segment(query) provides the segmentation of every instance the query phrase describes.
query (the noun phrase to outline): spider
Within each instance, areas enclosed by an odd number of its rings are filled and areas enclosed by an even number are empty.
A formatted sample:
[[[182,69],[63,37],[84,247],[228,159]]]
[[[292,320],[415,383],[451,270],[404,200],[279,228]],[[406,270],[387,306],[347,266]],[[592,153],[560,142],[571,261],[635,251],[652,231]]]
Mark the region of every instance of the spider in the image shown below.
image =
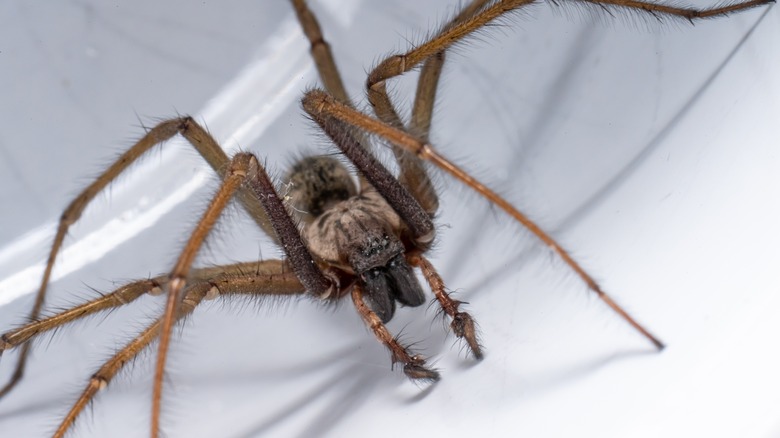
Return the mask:
[[[292,292],[301,292],[299,280],[306,285],[309,291],[318,290],[320,297],[337,297],[351,293],[362,316],[369,321],[381,340],[394,350],[394,358],[403,363],[406,374],[413,378],[434,379],[439,376],[435,371],[425,365],[420,357],[406,353],[394,339],[380,329],[376,319],[387,321],[393,316],[393,297],[402,304],[413,305],[422,304],[421,292],[417,288],[405,262],[411,263],[426,272],[425,276],[437,294],[444,308],[450,307],[448,312],[455,322],[456,333],[465,339],[475,356],[482,356],[471,323],[471,318],[453,308],[456,303],[449,301],[445,292],[438,284],[438,278],[432,267],[423,256],[433,236],[433,228],[424,220],[418,221],[413,218],[422,216],[419,208],[412,206],[407,196],[393,202],[394,209],[388,209],[382,197],[378,197],[362,182],[360,192],[367,199],[365,205],[372,205],[377,208],[375,215],[386,218],[381,223],[393,225],[371,241],[385,250],[392,249],[392,256],[378,264],[371,260],[366,267],[367,260],[348,256],[346,260],[335,258],[326,243],[314,244],[322,234],[309,234],[313,228],[327,230],[327,226],[320,227],[314,218],[304,215],[297,218],[305,224],[304,233],[309,248],[321,266],[323,261],[329,260],[323,272],[324,278],[316,279],[318,273],[303,273],[295,269],[313,265],[305,259],[296,259],[296,253],[288,254],[291,264],[285,269],[271,261],[266,261],[257,266],[244,265],[240,268],[222,267],[223,272],[238,272],[237,277],[221,277],[212,270],[197,271],[190,277],[184,275],[173,277],[174,284],[185,277],[196,285],[189,290],[193,295],[214,293],[215,289],[223,293],[227,292],[229,282],[248,280],[260,274],[266,274],[265,268],[269,267],[277,277],[270,281],[280,281],[274,291],[279,291],[288,286]],[[341,120],[321,117],[339,117],[341,113],[330,113],[325,107],[332,104],[336,110],[345,112],[349,117],[361,117],[356,113],[351,113],[349,107],[343,107],[332,101],[330,96],[314,91],[308,94],[307,109],[312,117],[342,146],[354,139],[361,141],[360,134],[344,128]],[[436,210],[435,194],[426,188],[425,173],[409,169],[402,176],[403,186],[412,191],[425,212],[431,217]],[[319,210],[327,217],[328,212],[318,204],[336,202],[357,194],[357,189],[349,187],[346,183],[334,190],[342,194],[335,199],[322,199],[318,196],[313,203],[302,201],[310,195],[294,191],[300,184],[294,184],[291,196],[293,211],[313,212]],[[254,180],[254,173],[262,169],[252,157],[240,154],[234,161],[240,168],[238,175],[247,174]],[[422,134],[414,130],[415,136],[403,136],[403,130],[387,131],[382,137],[395,138],[394,143],[406,144]],[[174,126],[197,130],[186,118],[167,124],[162,124],[154,128],[152,132]],[[214,281],[226,281],[224,285],[208,284],[208,290],[198,290],[199,275],[204,275]],[[159,283],[166,283],[165,278],[156,278],[142,285],[147,289],[156,289]],[[362,175],[374,177],[381,172],[381,168],[366,169],[361,163]],[[392,111],[386,111],[382,117],[386,124],[402,126],[393,119]],[[335,169],[337,174],[345,172],[331,161],[317,162],[322,167]],[[372,181],[373,185],[392,192],[393,184],[385,181]],[[406,208],[413,210],[402,215],[403,221],[391,216]],[[361,298],[361,289],[372,300],[367,307]],[[278,206],[265,208],[270,214],[285,211]],[[296,234],[277,230],[274,234],[288,238]],[[347,119],[352,123],[374,123],[367,119]],[[349,177],[332,178],[340,183],[349,182]],[[300,244],[287,244],[287,248],[302,249]],[[326,86],[331,94],[339,95],[333,86]],[[285,221],[280,218],[271,222],[276,226]],[[326,287],[315,285],[318,281],[330,284]],[[325,74],[324,83],[335,77]],[[352,152],[360,152],[361,148],[353,147]],[[193,247],[188,244],[189,253],[194,253]],[[370,259],[378,253],[365,254]],[[255,217],[263,215],[255,209]],[[170,293],[168,297],[177,297],[177,293]],[[402,251],[407,257],[398,258]],[[304,166],[302,172],[306,174],[308,167]],[[359,158],[352,157],[353,161],[361,162]],[[405,296],[402,291],[413,291]],[[303,184],[311,179],[302,178]],[[293,176],[290,181],[295,182],[297,177]],[[291,275],[295,270],[297,277]],[[422,129],[424,138],[426,129]],[[409,182],[416,178],[418,182]],[[394,234],[398,240],[392,240]],[[191,303],[185,299],[184,304]]]

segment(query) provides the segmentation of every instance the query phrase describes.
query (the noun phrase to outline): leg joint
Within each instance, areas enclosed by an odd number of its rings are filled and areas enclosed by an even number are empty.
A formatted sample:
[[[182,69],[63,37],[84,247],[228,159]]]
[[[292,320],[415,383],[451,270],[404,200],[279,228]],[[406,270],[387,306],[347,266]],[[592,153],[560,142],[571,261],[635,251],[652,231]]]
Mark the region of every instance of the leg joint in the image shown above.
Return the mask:
[[[190,129],[192,125],[196,123],[194,119],[190,116],[187,115],[179,118],[178,130],[182,133],[186,132]]]

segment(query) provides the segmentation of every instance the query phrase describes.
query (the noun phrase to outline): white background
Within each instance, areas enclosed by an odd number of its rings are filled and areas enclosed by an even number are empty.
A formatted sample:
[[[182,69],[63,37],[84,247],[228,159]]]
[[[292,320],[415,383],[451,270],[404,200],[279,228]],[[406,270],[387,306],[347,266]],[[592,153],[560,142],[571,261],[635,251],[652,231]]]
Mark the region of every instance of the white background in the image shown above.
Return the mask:
[[[430,255],[447,282],[479,322],[488,356],[476,365],[433,319],[435,308],[403,309],[389,326],[431,358],[444,380],[429,390],[406,381],[346,301],[333,311],[306,300],[295,305],[206,304],[189,320],[173,349],[166,388],[164,427],[169,436],[474,436],[775,436],[780,433],[779,319],[780,178],[780,87],[780,14],[758,10],[693,26],[675,21],[662,26],[627,13],[616,20],[541,5],[472,41],[448,58],[432,135],[434,144],[524,209],[574,254],[614,297],[670,346],[661,355],[591,295],[563,264],[500,213],[444,175],[437,178],[443,193],[438,245]],[[328,150],[298,109],[300,92],[317,81],[289,5],[269,2],[71,2],[45,7],[17,0],[0,5],[0,202],[0,331],[21,323],[27,315],[58,216],[70,200],[126,146],[158,118],[190,113],[203,120],[227,149],[252,149],[279,174],[300,150]],[[162,272],[170,266],[217,182],[195,153],[178,141],[151,155],[96,202],[70,234],[51,288],[51,309],[80,302],[128,280]],[[0,403],[0,428],[4,436],[48,436],[83,388],[90,374],[159,311],[160,299],[144,298],[128,308],[72,326],[38,343],[24,382]],[[378,6],[357,0],[315,5],[353,96],[361,99],[365,72],[385,54],[418,40],[453,11],[454,5],[400,1]],[[148,424],[152,354],[146,353],[104,391],[77,424],[74,436],[146,436]],[[201,264],[280,255],[236,209],[203,255]],[[409,109],[411,81],[396,84],[396,99]],[[8,351],[0,362],[2,381],[11,373],[16,356]]]

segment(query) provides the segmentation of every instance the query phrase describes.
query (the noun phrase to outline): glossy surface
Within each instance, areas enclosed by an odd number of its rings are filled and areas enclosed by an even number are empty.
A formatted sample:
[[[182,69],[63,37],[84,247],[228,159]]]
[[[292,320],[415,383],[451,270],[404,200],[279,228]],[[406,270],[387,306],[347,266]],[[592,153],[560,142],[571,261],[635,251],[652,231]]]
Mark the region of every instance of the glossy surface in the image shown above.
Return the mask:
[[[376,437],[413,435],[474,436],[775,436],[780,430],[780,356],[777,352],[780,248],[780,132],[778,128],[780,15],[774,7],[755,28],[763,10],[690,26],[676,22],[659,29],[633,17],[614,25],[606,18],[590,19],[540,6],[525,15],[461,48],[448,59],[432,136],[434,145],[522,207],[556,237],[618,301],[669,345],[660,355],[589,293],[563,266],[498,213],[442,174],[438,180],[443,192],[438,239],[432,258],[449,286],[478,321],[487,351],[485,361],[474,365],[432,320],[434,308],[400,309],[390,326],[432,358],[444,379],[430,391],[408,382],[365,328],[348,301],[333,311],[314,304],[206,304],[188,321],[171,355],[163,418],[168,436],[354,436],[369,431]],[[316,81],[305,43],[286,4],[247,2],[208,5],[80,4],[40,10],[19,1],[2,5],[2,50],[0,124],[0,197],[3,207],[0,235],[0,331],[24,320],[56,220],[65,204],[114,156],[140,134],[136,112],[147,125],[177,112],[198,114],[226,148],[254,150],[280,174],[300,150],[324,150],[324,141],[301,115],[297,96]],[[57,267],[49,304],[63,308],[128,280],[168,270],[216,184],[201,160],[189,149],[173,141],[163,153],[154,153],[99,201],[71,233]],[[47,436],[101,361],[159,312],[162,299],[145,298],[131,308],[77,324],[38,344],[25,381],[0,404],[0,430],[13,436]],[[381,56],[418,39],[449,10],[433,4],[416,11],[412,1],[375,10],[358,1],[317,9],[353,96],[361,96],[365,73]],[[94,409],[78,422],[74,436],[144,436],[148,423],[153,354],[147,353],[95,400]],[[233,213],[202,258],[203,263],[277,257],[279,253],[239,213]],[[0,379],[10,374],[15,356],[7,352],[0,362]],[[398,100],[409,102],[409,80],[396,85]]]

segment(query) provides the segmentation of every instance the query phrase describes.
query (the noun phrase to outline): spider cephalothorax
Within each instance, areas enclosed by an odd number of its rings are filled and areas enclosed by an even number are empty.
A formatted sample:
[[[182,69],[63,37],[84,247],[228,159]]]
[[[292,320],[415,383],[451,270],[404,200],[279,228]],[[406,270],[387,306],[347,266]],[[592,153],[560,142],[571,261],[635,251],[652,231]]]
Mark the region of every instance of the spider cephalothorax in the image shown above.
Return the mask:
[[[303,223],[302,234],[312,255],[324,264],[353,275],[364,288],[369,306],[384,322],[388,322],[394,314],[396,301],[408,306],[418,306],[425,302],[423,291],[404,255],[407,251],[402,242],[402,235],[407,232],[400,217],[377,191],[368,184],[358,194],[350,174],[338,160],[325,156],[303,158],[294,164],[287,183],[290,209]]]

